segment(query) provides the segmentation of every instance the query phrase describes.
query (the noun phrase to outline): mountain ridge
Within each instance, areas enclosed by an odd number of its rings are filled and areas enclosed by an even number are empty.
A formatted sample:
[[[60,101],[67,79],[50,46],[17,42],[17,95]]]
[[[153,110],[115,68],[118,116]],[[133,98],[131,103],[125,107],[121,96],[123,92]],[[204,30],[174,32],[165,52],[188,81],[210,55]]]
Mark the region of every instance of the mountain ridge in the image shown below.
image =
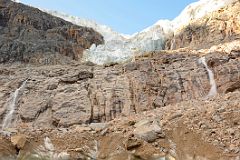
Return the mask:
[[[33,8],[20,8],[15,2],[10,9],[13,15],[9,22],[10,14],[2,2],[7,0],[0,0],[0,37],[10,38],[11,41],[0,41],[5,46],[16,50],[6,50],[0,57],[6,59],[6,63],[0,63],[0,160],[63,160],[82,159],[117,160],[194,160],[240,160],[240,114],[239,110],[240,80],[240,2],[233,3],[196,20],[192,20],[186,27],[181,28],[177,34],[170,34],[169,39],[165,40],[166,36],[161,34],[165,32],[163,25],[169,21],[160,21],[155,27],[148,29],[147,37],[143,31],[133,42],[113,41],[106,41],[105,45],[91,45],[96,41],[103,44],[103,37],[97,32],[91,29],[74,25],[56,17],[44,17],[49,15]],[[17,52],[22,43],[30,43],[42,44],[40,55],[37,60],[48,60],[48,56],[58,52],[54,49],[68,44],[69,49],[65,53],[69,55],[59,55],[61,60],[66,63],[40,63],[29,65],[29,61],[13,62],[2,56],[20,53],[12,56],[13,60],[19,58],[24,60],[30,48],[37,51],[39,47],[27,46]],[[82,59],[71,60],[72,52],[71,53],[72,44],[84,46],[98,54],[92,59],[103,63],[110,56],[108,61],[112,61],[113,55],[121,62],[124,53],[126,63],[114,63],[98,65],[88,62],[84,63],[78,62]],[[146,52],[139,56],[141,47],[146,50],[163,47],[168,50]],[[62,40],[57,45],[49,41],[41,42],[47,39],[54,41]],[[131,48],[136,51],[134,57],[128,52]],[[50,46],[54,47],[52,53],[47,52]],[[27,60],[33,58],[35,54],[30,54]],[[81,56],[82,51],[75,51]],[[37,32],[44,36],[39,38]],[[21,40],[20,44],[14,41]],[[21,12],[15,12],[17,8]],[[11,37],[16,35],[16,39]],[[104,58],[103,53],[107,54]]]
[[[1,0],[0,3],[1,8],[0,9],[0,41],[0,54],[1,56],[0,63],[9,63],[18,62],[38,64],[45,64],[68,63],[72,60],[79,60],[82,56],[83,50],[87,49],[93,44],[102,44],[104,41],[102,36],[91,28],[76,26],[71,23],[64,20],[41,11],[36,8],[30,7],[26,5],[8,0]]]
[[[103,35],[105,35],[105,44],[97,47],[94,46],[84,52],[83,61],[90,61],[97,64],[101,65],[111,63],[119,63],[131,60],[136,56],[140,55],[146,52],[157,50],[161,50],[165,49],[165,43],[175,35],[179,34],[180,31],[192,21],[203,17],[215,10],[237,1],[238,0],[200,0],[189,5],[174,19],[172,21],[168,20],[160,20],[151,26],[141,31],[131,35],[124,36],[121,34],[114,31],[110,28],[106,26],[102,25],[98,25],[95,21],[93,26],[88,24],[86,25],[92,27]],[[65,15],[56,12],[48,11],[49,13],[67,20],[72,22],[78,25],[82,25],[84,21],[86,22],[89,20],[82,20],[76,17],[69,18],[70,16]],[[74,21],[74,19],[78,19],[78,22]]]

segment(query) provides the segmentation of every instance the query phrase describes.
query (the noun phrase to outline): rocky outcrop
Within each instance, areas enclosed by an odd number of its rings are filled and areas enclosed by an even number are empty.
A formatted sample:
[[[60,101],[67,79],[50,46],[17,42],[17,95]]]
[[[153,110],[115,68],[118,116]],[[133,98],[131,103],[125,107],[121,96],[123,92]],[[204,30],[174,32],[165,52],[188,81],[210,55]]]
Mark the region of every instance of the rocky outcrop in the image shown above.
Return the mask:
[[[12,136],[11,139],[12,144],[18,149],[23,149],[25,145],[27,140],[25,135],[14,135],[16,136]]]
[[[229,5],[228,6],[211,13],[204,17],[203,18],[191,21],[191,23],[185,27],[184,27],[177,31],[173,38],[167,41],[165,49],[175,49],[187,47],[187,48],[198,49],[209,48],[214,45],[221,44],[235,40],[240,38],[240,11],[240,2],[236,2]]]
[[[237,160],[240,156],[240,152],[239,148],[240,140],[239,122],[240,118],[239,113],[239,91],[218,96],[210,101],[198,100],[185,101],[180,103],[156,109],[142,113],[119,118],[107,123],[94,123],[88,126],[75,125],[68,128],[49,128],[47,129],[39,128],[35,130],[21,130],[22,135],[13,135],[11,139],[19,139],[21,144],[20,136],[27,137],[27,142],[18,154],[18,159],[45,159],[49,160],[82,159],[96,159],[105,160],[112,159],[117,160],[128,159],[132,160],[141,159],[151,159],[155,160],[160,159],[187,160],[185,159],[233,160]],[[8,140],[0,139],[0,159],[9,159],[16,156],[17,154],[15,149]],[[17,143],[13,142],[14,146]]]
[[[212,82],[209,79],[209,74],[205,66],[199,62],[200,57],[205,56],[208,68],[213,72],[218,94],[223,94],[236,91],[240,89],[239,84],[240,78],[239,74],[240,68],[239,57],[232,57],[233,54],[217,53],[213,53],[205,55],[197,54],[190,50],[171,52],[159,52],[153,53],[147,57],[140,58],[134,62],[121,65],[109,66],[111,67],[82,65],[70,66],[53,66],[37,68],[33,67],[28,68],[29,75],[24,68],[1,67],[1,99],[0,101],[2,105],[0,115],[4,116],[7,111],[6,101],[11,93],[27,78],[29,79],[17,105],[19,118],[15,117],[16,124],[22,123],[35,128],[42,127],[69,127],[76,124],[84,124],[104,122],[109,121],[124,115],[129,115],[167,106],[173,104],[188,100],[212,98],[208,97]]]
[[[238,34],[238,29],[233,29],[232,35],[221,40],[222,33],[218,32],[212,21],[217,21],[215,13],[205,24],[212,26],[212,34],[207,28],[208,36],[204,42],[201,32],[206,31],[198,28],[195,33],[189,32],[191,42],[185,38],[179,38],[175,34],[176,48],[188,46],[192,48],[201,48],[201,50],[183,49],[147,53],[140,57],[135,57],[133,61],[123,64],[110,64],[103,66],[98,66],[89,62],[65,64],[67,56],[71,59],[79,59],[73,56],[78,52],[70,52],[65,58],[63,52],[44,52],[49,49],[47,44],[37,58],[38,45],[32,45],[34,53],[23,49],[20,55],[13,55],[17,52],[1,52],[2,63],[7,62],[11,64],[0,64],[0,159],[52,159],[56,160],[71,159],[98,159],[102,160],[113,159],[119,160],[124,159],[171,159],[183,160],[190,159],[235,160],[240,158],[239,108],[240,74],[240,52]],[[53,17],[48,23],[48,15],[37,10],[18,4],[4,0],[0,4],[1,16],[10,15],[8,19],[1,18],[1,36],[6,36],[6,30],[16,28],[16,23],[18,29],[29,28],[29,42],[35,43],[35,36],[40,41],[46,42],[55,47],[62,47],[71,44],[76,44],[82,48],[89,47],[91,43],[101,43],[101,36],[89,33],[95,33],[90,29],[79,27],[76,34],[69,34],[68,29],[62,33],[62,27],[76,28],[74,25]],[[15,15],[16,8],[21,11],[22,6],[26,12],[32,12],[47,18],[36,17],[41,23],[37,23],[29,17],[19,21],[14,19],[22,14]],[[19,38],[10,41],[17,44],[17,49],[21,47],[21,43],[28,43],[25,32],[19,32]],[[16,61],[39,64],[47,59],[48,64],[65,63],[62,65],[26,65],[22,63],[11,63]],[[9,125],[1,127],[6,116],[10,111]],[[52,39],[59,44],[54,46],[48,38],[50,31],[55,35]],[[222,10],[219,14],[220,19],[225,18],[220,16],[231,14],[230,10]],[[49,55],[60,56],[60,61],[48,59]],[[86,37],[82,44],[79,28]],[[21,89],[12,103],[12,94]],[[209,49],[203,49],[208,41],[209,45],[216,44]],[[238,12],[236,3],[231,6],[234,12]],[[9,30],[9,38],[15,35]],[[235,18],[239,19],[239,16],[234,14]],[[187,32],[182,32],[184,37]],[[41,36],[46,36],[43,40]],[[61,41],[63,36],[65,41]],[[213,37],[213,42],[209,41]],[[29,49],[26,45],[24,49]],[[31,58],[36,58],[36,62]],[[219,42],[228,42],[223,44]],[[20,87],[24,83],[24,87]]]
[[[103,38],[100,34],[89,28],[76,26],[59,18],[54,17],[35,8],[30,7],[22,4],[13,2],[9,0],[1,0],[0,3],[0,63],[5,63],[20,62],[38,64],[61,64],[68,63],[72,60],[80,60],[82,56],[82,52],[93,44],[101,44],[104,42]]]
[[[4,160],[8,159],[11,160],[15,160],[17,157],[17,152],[14,145],[12,145],[12,143],[4,138],[2,137],[0,137],[0,160]]]

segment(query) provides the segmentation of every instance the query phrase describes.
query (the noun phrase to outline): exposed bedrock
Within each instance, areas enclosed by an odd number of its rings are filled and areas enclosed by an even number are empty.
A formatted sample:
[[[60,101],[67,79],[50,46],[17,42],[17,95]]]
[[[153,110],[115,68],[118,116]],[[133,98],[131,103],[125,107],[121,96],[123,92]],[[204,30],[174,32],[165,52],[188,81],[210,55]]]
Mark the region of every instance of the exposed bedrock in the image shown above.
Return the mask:
[[[6,114],[6,102],[9,97],[10,93],[14,92],[24,80],[28,77],[29,79],[19,100],[17,106],[17,115],[15,121],[18,126],[25,125],[31,127],[68,127],[75,124],[82,124],[94,122],[102,122],[109,121],[122,115],[129,115],[135,113],[139,113],[156,108],[165,107],[170,104],[174,104],[182,101],[196,99],[205,99],[210,91],[211,87],[209,76],[205,66],[199,62],[200,55],[190,54],[186,52],[178,53],[153,53],[153,56],[122,65],[117,65],[108,67],[83,65],[69,66],[30,67],[27,69],[30,74],[26,73],[26,68],[16,67],[1,67],[0,72],[1,79],[0,80],[1,87],[0,88],[0,105],[1,103],[0,113],[1,117]],[[213,72],[218,94],[233,92],[240,89],[240,68],[239,57],[233,59],[231,55],[217,53],[205,55],[208,67]]]
[[[236,40],[240,38],[240,2],[235,2],[223,8],[209,14],[203,18],[191,21],[187,26],[180,29],[176,33],[173,38],[169,39],[166,43],[165,49],[175,49],[187,47],[187,48],[196,49],[210,48],[214,45],[222,44],[226,42],[230,42]]]
[[[80,60],[82,56],[83,51],[88,48],[93,44],[102,44],[104,41],[102,36],[91,28],[77,26],[63,20],[59,18],[55,17],[43,12],[38,9],[31,7],[18,3],[13,2],[9,0],[1,0],[0,3],[0,63],[5,63],[20,62],[36,64],[64,64],[69,63],[73,60]]]

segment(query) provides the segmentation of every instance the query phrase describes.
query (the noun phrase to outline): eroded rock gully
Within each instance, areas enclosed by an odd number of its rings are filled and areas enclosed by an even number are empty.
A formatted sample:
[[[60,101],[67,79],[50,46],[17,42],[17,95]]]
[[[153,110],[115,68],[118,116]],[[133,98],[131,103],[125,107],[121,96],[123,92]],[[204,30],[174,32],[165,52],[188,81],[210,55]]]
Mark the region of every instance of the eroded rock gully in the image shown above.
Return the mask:
[[[138,157],[145,159],[168,156],[183,159],[187,157],[194,159],[193,153],[201,158],[214,159],[224,159],[229,153],[230,159],[235,159],[239,153],[239,126],[238,122],[239,112],[239,101],[237,97],[239,93],[240,69],[239,57],[234,57],[230,54],[214,52],[206,55],[188,50],[180,50],[176,51],[166,51],[149,53],[148,57],[139,57],[136,61],[121,65],[107,66],[96,66],[89,63],[81,64],[45,66],[37,67],[33,66],[15,65],[10,66],[2,65],[0,70],[1,76],[0,99],[1,107],[0,114],[3,118],[7,111],[5,104],[10,95],[24,80],[29,79],[19,100],[11,128],[15,128],[13,132],[23,133],[35,139],[40,136],[35,146],[42,144],[42,139],[47,136],[51,137],[59,151],[66,150],[74,157],[98,156],[99,159],[122,159],[119,157]],[[214,74],[218,92],[217,99],[213,98],[205,100],[211,87],[207,71],[204,65],[199,62],[199,58],[205,56],[207,64]],[[190,146],[192,141],[196,142],[195,148],[191,154]],[[74,147],[70,142],[75,140],[80,141]],[[79,147],[81,141],[89,149]],[[202,145],[214,151],[212,155]],[[182,137],[188,139],[183,144]],[[132,150],[136,150],[136,154],[132,154]],[[208,137],[202,141],[201,137]],[[106,147],[110,143],[113,147]],[[118,147],[123,147],[119,152]],[[88,132],[88,138],[84,138]],[[146,118],[150,116],[155,119]],[[97,150],[95,142],[99,148]],[[178,138],[177,133],[181,134]]]

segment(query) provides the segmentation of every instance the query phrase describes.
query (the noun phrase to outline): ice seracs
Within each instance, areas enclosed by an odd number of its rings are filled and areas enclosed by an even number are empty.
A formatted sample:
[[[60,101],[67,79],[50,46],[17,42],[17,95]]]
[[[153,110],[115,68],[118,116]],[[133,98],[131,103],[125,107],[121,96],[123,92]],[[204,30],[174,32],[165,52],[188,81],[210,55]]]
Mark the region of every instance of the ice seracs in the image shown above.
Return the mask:
[[[90,27],[97,31],[104,36],[105,41],[105,45],[93,46],[89,49],[85,51],[83,57],[83,61],[90,61],[94,63],[102,65],[103,64],[119,62],[123,62],[131,59],[135,56],[140,55],[144,52],[160,50],[164,49],[165,43],[167,39],[174,35],[178,34],[179,30],[190,23],[192,21],[203,17],[209,13],[236,1],[238,0],[200,0],[187,6],[181,13],[181,14],[171,21],[169,20],[160,20],[156,23],[140,32],[136,33],[132,35],[125,35],[118,33],[114,31],[110,28],[104,25],[97,24],[96,22],[72,16],[54,11],[45,11],[53,15],[64,19],[73,23],[77,25],[83,26]],[[174,46],[174,42],[172,42],[172,46]]]
[[[127,37],[123,37],[126,39],[113,39],[100,46],[90,48],[84,52],[84,61],[90,61],[97,64],[102,64],[119,62],[123,62],[133,58],[134,56],[141,55],[143,52],[160,50],[164,49],[165,41],[175,34],[178,34],[179,30],[190,23],[192,21],[203,17],[209,13],[227,5],[237,0],[201,0],[191,4],[184,9],[181,14],[172,21],[166,20],[160,20],[152,26],[149,27],[140,32]],[[172,42],[172,48],[174,48],[174,42]]]
[[[171,22],[167,20],[161,20],[153,26],[146,29],[141,32],[137,33],[122,40],[117,39],[113,39],[109,41],[106,41],[104,45],[95,46],[85,51],[83,56],[83,60],[92,62],[100,65],[104,64],[113,63],[123,62],[128,60],[133,59],[134,56],[140,55],[144,52],[160,50],[164,49],[164,45],[167,38],[170,38],[173,32],[171,24]]]

